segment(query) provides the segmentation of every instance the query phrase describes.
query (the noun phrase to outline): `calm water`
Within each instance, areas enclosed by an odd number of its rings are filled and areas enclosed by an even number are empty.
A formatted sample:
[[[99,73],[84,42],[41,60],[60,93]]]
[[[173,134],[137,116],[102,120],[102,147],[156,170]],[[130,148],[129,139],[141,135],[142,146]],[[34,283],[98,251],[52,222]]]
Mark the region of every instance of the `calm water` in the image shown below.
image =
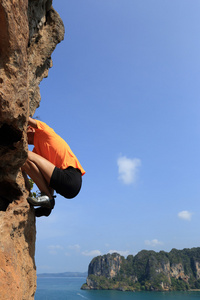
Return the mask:
[[[79,300],[83,299],[94,300],[191,300],[200,299],[200,292],[157,292],[159,293],[151,292],[136,292],[134,293],[130,292],[108,291],[88,291],[80,290],[81,285],[86,282],[86,278],[38,278],[36,295],[35,296],[35,300]]]

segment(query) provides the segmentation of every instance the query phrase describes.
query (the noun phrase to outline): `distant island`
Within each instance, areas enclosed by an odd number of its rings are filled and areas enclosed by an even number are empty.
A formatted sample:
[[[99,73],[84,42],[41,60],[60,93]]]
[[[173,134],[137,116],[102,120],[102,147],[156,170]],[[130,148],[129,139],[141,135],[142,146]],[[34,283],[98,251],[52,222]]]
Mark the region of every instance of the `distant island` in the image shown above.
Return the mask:
[[[185,249],[181,250],[173,249],[168,253],[163,251],[158,252],[143,250],[136,255],[129,255],[126,259],[122,256],[116,253],[95,257],[89,264],[87,282],[80,288],[83,289],[109,290],[132,291],[175,291],[200,290],[200,248]]]
[[[64,272],[62,273],[45,273],[37,274],[37,277],[41,278],[42,277],[49,277],[47,278],[54,277],[82,277],[86,278],[88,273],[86,272],[80,273],[82,272]]]

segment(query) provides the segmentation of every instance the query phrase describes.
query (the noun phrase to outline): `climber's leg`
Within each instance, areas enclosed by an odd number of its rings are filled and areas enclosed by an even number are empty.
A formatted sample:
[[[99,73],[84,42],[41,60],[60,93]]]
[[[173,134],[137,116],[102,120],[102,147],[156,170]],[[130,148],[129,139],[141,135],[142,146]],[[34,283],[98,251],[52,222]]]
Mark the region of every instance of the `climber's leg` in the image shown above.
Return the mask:
[[[22,170],[26,172],[31,178],[38,187],[39,188],[41,192],[45,193],[47,196],[51,197],[50,188],[49,190],[48,184],[40,170],[37,165],[28,158],[24,165],[22,166]]]
[[[29,151],[28,154],[28,160],[33,163],[37,166],[39,170],[42,174],[46,181],[48,185],[49,186],[52,174],[54,170],[55,166],[56,165],[54,165],[46,159],[39,155],[33,152]]]
[[[28,153],[28,157],[25,163],[22,168],[32,179],[36,185],[37,185],[41,192],[45,194],[36,198],[30,197],[28,197],[28,202],[35,206],[42,206],[47,207],[52,209],[54,207],[55,203],[53,195],[53,189],[49,187],[49,183],[51,178],[51,176],[55,167],[54,165],[44,158],[34,153],[29,151]]]

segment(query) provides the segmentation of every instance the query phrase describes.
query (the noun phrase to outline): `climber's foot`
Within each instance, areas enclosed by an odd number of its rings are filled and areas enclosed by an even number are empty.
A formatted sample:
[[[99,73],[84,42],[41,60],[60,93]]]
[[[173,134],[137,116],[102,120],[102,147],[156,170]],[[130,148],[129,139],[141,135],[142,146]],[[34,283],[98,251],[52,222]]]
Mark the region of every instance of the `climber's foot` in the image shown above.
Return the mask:
[[[55,196],[51,197],[53,198],[51,199],[46,195],[40,195],[42,196],[34,197],[28,197],[27,199],[30,204],[34,206],[40,206],[46,208],[53,209],[55,204],[55,199],[54,201]]]
[[[52,209],[50,208],[42,207],[41,207],[34,209],[35,211],[35,216],[38,217],[46,216],[47,218],[51,213]]]

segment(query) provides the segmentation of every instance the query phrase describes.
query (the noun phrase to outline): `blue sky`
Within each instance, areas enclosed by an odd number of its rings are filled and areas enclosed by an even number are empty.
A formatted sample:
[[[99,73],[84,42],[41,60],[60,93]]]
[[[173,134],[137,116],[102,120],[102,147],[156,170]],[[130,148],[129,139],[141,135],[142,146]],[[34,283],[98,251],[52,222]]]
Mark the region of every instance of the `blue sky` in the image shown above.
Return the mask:
[[[94,256],[116,251],[125,256],[136,253],[143,249],[158,251],[162,250],[169,251],[173,248],[181,249],[200,246],[199,234],[200,222],[200,103],[199,99],[200,95],[200,27],[199,16],[200,4],[199,0],[139,0],[54,0],[53,5],[63,20],[66,32],[64,41],[58,45],[52,56],[54,66],[49,72],[49,76],[40,83],[42,102],[35,115],[50,126],[66,140],[86,171],[81,192],[74,200],[68,200],[57,195],[55,209],[49,217],[37,219],[36,263],[38,273],[48,272],[87,271],[88,265]]]

